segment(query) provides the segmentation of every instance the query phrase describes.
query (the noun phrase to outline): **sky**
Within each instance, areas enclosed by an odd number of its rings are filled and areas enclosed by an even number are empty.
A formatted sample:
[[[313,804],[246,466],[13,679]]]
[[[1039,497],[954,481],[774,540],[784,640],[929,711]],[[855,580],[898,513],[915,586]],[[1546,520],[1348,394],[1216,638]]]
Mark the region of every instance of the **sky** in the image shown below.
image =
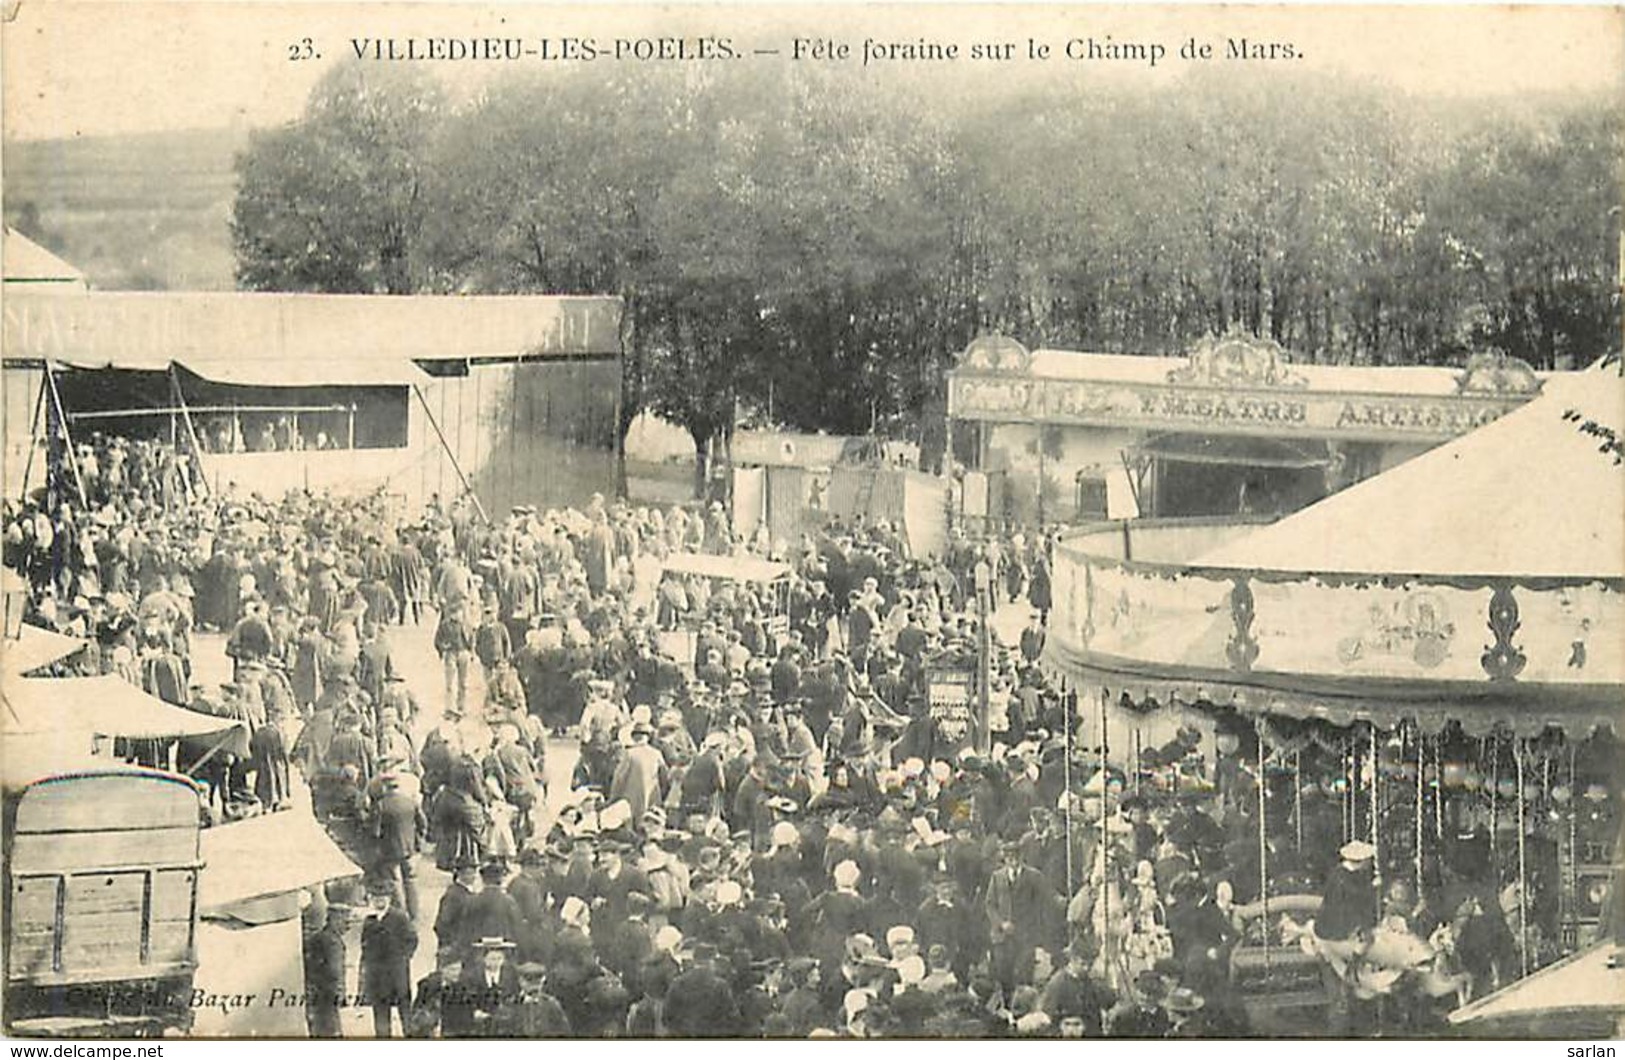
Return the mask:
[[[356,39],[446,37],[519,36],[531,41],[581,36],[605,42],[661,33],[724,36],[743,52],[777,49],[781,54],[734,61],[787,63],[796,34],[849,44],[854,55],[844,63],[860,76],[892,77],[895,65],[863,71],[856,58],[864,40],[958,42],[962,57],[940,71],[973,90],[998,91],[1040,77],[1089,84],[1177,85],[1182,72],[1196,65],[1219,65],[1242,80],[1286,73],[1328,74],[1387,85],[1403,93],[1457,96],[1606,92],[1625,99],[1625,11],[1604,6],[1277,7],[929,4],[796,6],[785,4],[695,5],[679,9],[627,4],[572,6],[553,4],[237,2],[24,0],[3,32],[3,132],[8,140],[280,124],[297,117],[312,86],[334,63],[353,63]],[[1080,50],[1091,37],[1098,43],[1162,44],[1168,53],[1156,66],[1134,59],[1067,59],[1067,42]],[[533,56],[516,63],[434,62],[454,92],[472,90],[499,68],[548,65]],[[1227,39],[1292,44],[1293,60],[1224,60]],[[964,54],[978,42],[1016,44],[1018,58],[1008,62],[972,62]],[[1199,64],[1178,60],[1178,46],[1191,38],[1215,46],[1215,59]],[[1028,38],[1050,45],[1052,55],[1041,63],[1024,57]]]

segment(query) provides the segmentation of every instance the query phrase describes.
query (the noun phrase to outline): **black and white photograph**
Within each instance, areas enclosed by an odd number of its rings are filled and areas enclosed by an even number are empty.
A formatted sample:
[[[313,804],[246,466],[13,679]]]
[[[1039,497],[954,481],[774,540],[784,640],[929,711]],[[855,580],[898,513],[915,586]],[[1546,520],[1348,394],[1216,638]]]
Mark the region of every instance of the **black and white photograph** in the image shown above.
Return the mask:
[[[1608,1058],[1625,1031],[1625,8],[1563,5],[617,4],[8,0],[0,10],[0,199],[3,203],[0,708],[2,1033],[25,1044],[143,1038],[135,1058],[184,1040],[1123,1040],[1158,1051],[1287,1038]]]

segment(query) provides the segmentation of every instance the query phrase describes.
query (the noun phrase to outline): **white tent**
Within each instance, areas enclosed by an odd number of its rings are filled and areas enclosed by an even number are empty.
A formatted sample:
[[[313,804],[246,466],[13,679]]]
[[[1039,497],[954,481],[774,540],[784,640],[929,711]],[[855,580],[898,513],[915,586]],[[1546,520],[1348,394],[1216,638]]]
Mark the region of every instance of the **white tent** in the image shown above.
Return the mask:
[[[28,679],[7,676],[0,684],[0,697],[6,709],[0,713],[0,732],[8,740],[16,736],[63,734],[91,734],[104,737],[159,738],[214,735],[242,728],[239,722],[175,707],[112,675],[93,677]]]
[[[11,676],[19,676],[52,664],[74,654],[85,647],[87,641],[26,624],[21,626],[18,639],[7,639],[0,643],[0,671]]]
[[[204,830],[202,834],[202,855],[206,866],[200,881],[199,907],[206,914],[253,899],[290,892],[331,880],[359,874],[363,871],[342,852],[304,807],[284,812],[266,814]]]
[[[1618,445],[1625,428],[1625,383],[1615,367],[1602,366],[1569,377],[1548,379],[1543,395],[1496,421],[1258,531],[1233,540],[1194,560],[1195,566],[1323,572],[1443,575],[1466,573],[1484,576],[1625,577],[1625,467],[1618,462]],[[1581,428],[1588,421],[1596,426],[1591,434]]]

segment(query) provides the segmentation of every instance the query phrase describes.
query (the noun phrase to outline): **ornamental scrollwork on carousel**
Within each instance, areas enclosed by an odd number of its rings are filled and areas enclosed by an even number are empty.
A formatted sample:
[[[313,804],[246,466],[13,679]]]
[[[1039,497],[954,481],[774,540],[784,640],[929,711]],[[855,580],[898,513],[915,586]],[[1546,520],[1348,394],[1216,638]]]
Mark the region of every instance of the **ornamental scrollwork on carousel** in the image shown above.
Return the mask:
[[[995,333],[977,337],[970,343],[959,357],[958,368],[962,370],[1007,373],[1024,373],[1029,371],[1032,359],[1030,351],[1018,341],[1002,334]]]
[[[1472,395],[1535,395],[1541,390],[1543,383],[1527,363],[1516,357],[1500,352],[1491,352],[1470,356],[1463,371],[1456,377],[1457,393]]]
[[[1513,643],[1513,637],[1520,627],[1519,608],[1510,583],[1501,582],[1494,587],[1488,610],[1488,625],[1496,642],[1486,649],[1481,658],[1481,664],[1492,681],[1514,681],[1527,665],[1527,655]]]
[[[1233,622],[1233,633],[1226,645],[1226,654],[1232,668],[1243,673],[1249,672],[1260,653],[1260,648],[1252,632],[1252,626],[1256,615],[1254,598],[1248,579],[1242,577],[1235,580],[1230,595],[1230,604]]]
[[[1168,383],[1221,387],[1306,388],[1309,382],[1304,376],[1291,370],[1291,356],[1281,345],[1271,340],[1251,335],[1233,326],[1223,337],[1207,335],[1192,348],[1186,365],[1169,371],[1167,378]]]

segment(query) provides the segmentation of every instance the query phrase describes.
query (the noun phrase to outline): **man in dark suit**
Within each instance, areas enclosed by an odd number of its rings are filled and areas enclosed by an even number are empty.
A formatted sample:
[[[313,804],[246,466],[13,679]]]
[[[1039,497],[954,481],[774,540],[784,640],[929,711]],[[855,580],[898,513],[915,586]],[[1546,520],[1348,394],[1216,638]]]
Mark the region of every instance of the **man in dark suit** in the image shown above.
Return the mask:
[[[407,917],[415,924],[419,912],[418,897],[414,879],[413,860],[419,850],[419,836],[427,831],[427,823],[418,796],[404,790],[398,774],[391,772],[380,777],[383,793],[374,806],[372,832],[377,844],[376,872],[394,891],[398,880],[398,893]]]
[[[370,890],[368,914],[362,929],[359,993],[371,1000],[376,1038],[391,1038],[391,1014],[393,1009],[399,1009],[403,1037],[410,1027],[412,990],[410,962],[418,943],[417,930],[406,914],[393,900],[393,885],[386,881],[377,881]]]
[[[435,1037],[436,1033],[445,1038],[467,1037],[472,1034],[471,1010],[459,1002],[459,984],[463,968],[462,949],[454,947],[445,947],[438,950],[436,968],[419,981],[413,1004],[411,1025],[407,1032],[408,1037],[426,1039]]]
[[[674,1036],[688,1038],[713,1037],[729,1037],[738,1033],[739,1012],[734,993],[728,982],[717,971],[718,954],[715,945],[703,942],[696,945],[692,964],[673,980],[665,995],[664,1006],[666,1031]]]
[[[512,1003],[505,1005],[490,1033],[496,1037],[523,1039],[570,1037],[573,1030],[561,1004],[546,988],[547,967],[539,963],[519,963],[517,970],[521,993]]]
[[[326,905],[319,910],[315,903],[307,913],[312,929],[305,936],[303,945],[307,1030],[312,1038],[342,1038],[339,1015],[346,959],[345,933],[347,910],[340,905]]]
[[[461,865],[454,869],[452,882],[443,895],[438,907],[434,927],[438,950],[451,949],[466,957],[468,944],[476,937],[469,931],[470,919],[469,912],[476,894],[478,883],[478,869],[472,865]]]
[[[476,959],[465,962],[459,984],[460,1002],[469,1005],[472,1025],[471,1034],[480,1037],[491,1036],[499,1027],[499,1017],[504,1008],[518,999],[520,992],[516,969],[509,957],[517,944],[505,938],[489,936],[478,939],[474,944]]]
[[[994,972],[1009,992],[1015,988],[1018,970],[1029,966],[1033,950],[1058,935],[1056,917],[1062,912],[1060,895],[1039,870],[1022,862],[1020,842],[1012,841],[1002,844],[1002,865],[988,879],[984,902],[989,923]]]

